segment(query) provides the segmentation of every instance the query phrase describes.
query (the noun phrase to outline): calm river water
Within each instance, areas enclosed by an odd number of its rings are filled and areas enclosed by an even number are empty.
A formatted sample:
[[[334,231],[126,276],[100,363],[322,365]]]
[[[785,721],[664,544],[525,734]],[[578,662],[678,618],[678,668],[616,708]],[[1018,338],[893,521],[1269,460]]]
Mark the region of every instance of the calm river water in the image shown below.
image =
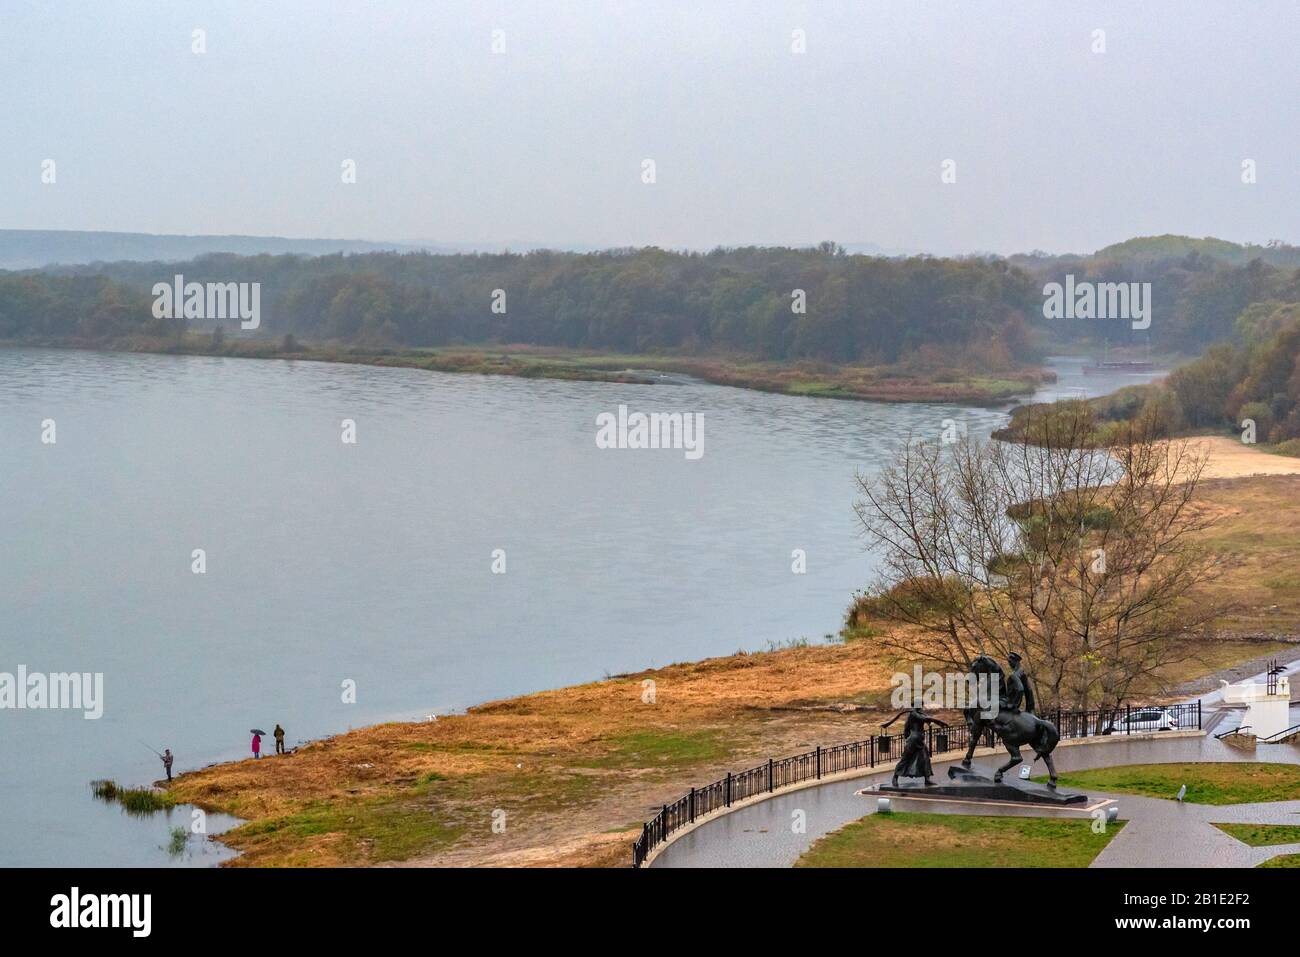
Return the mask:
[[[316,363],[15,349],[0,351],[0,672],[103,672],[103,716],[94,721],[70,710],[0,710],[0,865],[206,865],[222,858],[220,846],[195,840],[178,856],[166,851],[169,828],[189,824],[189,808],[139,821],[88,796],[93,777],[143,784],[162,772],[149,747],[173,749],[178,770],[245,755],[250,728],[283,724],[292,743],[386,719],[421,719],[485,700],[836,631],[851,594],[873,576],[853,516],[854,474],[879,469],[910,432],[937,436],[949,417],[984,435],[1005,420],[998,410],[914,404],[891,405],[780,396],[707,385],[639,386],[475,376]],[[702,412],[704,455],[693,461],[677,450],[598,449],[595,417],[622,404],[631,412]],[[1082,377],[1079,360],[1061,360],[1053,395],[1105,391],[1137,378]],[[806,552],[806,574],[791,573],[794,549]],[[341,441],[344,419],[355,421],[356,444]],[[193,573],[194,550],[205,552],[206,572]]]

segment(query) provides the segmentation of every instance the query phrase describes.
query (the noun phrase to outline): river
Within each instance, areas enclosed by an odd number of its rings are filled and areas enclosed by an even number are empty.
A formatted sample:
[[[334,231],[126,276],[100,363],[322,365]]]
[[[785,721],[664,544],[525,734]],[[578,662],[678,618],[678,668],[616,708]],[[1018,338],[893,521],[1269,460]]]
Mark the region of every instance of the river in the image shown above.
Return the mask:
[[[151,748],[174,750],[177,771],[248,754],[249,728],[285,726],[289,744],[384,720],[419,720],[488,700],[634,670],[834,633],[852,593],[873,577],[852,513],[855,473],[877,471],[909,434],[938,437],[947,418],[980,436],[1006,421],[1002,410],[937,405],[868,403],[775,395],[696,383],[657,386],[535,380],[303,362],[3,348],[0,353],[0,671],[102,673],[102,717],[68,709],[0,710],[0,865],[209,866],[227,854],[221,845],[192,838],[180,854],[168,851],[169,829],[190,824],[190,808],[139,820],[89,797],[88,782],[101,776],[140,785],[162,773]],[[703,456],[674,449],[598,448],[596,418],[622,405],[630,412],[699,413],[703,422]],[[1054,360],[1061,379],[1039,397],[1101,392],[1148,377],[1082,376],[1082,360]],[[354,423],[356,442],[344,442],[345,419]]]

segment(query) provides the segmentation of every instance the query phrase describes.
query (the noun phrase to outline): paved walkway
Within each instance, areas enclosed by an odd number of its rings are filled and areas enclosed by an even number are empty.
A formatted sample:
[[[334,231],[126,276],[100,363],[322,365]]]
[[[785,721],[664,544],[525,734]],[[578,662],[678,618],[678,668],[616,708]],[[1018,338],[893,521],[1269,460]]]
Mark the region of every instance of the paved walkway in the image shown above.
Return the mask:
[[[1300,843],[1251,848],[1215,827],[1214,823],[1243,823],[1300,825],[1300,801],[1218,806],[1202,805],[1128,795],[1110,795],[1119,802],[1121,818],[1129,822],[1090,866],[1097,867],[1253,867],[1274,856],[1300,852]],[[1295,749],[1290,746],[1271,746],[1286,748],[1291,763],[1295,763]],[[1262,757],[1277,762],[1282,755],[1274,756],[1270,751]]]
[[[704,822],[663,849],[651,864],[656,867],[790,867],[819,837],[875,811],[875,800],[854,792],[889,779],[889,769],[789,792]],[[1300,824],[1300,801],[1228,806],[1196,805],[1130,795],[1088,792],[1092,804],[1109,797],[1118,802],[1120,819],[1129,822],[1092,864],[1097,867],[1252,866],[1279,854],[1300,852],[1300,844],[1251,848],[1222,832],[1210,822],[1238,822]],[[1094,738],[1058,747],[1053,756],[1060,772],[1143,763],[1259,761],[1300,764],[1300,748],[1295,745],[1260,745],[1255,752],[1234,749],[1209,736],[1175,737]],[[988,805],[973,807],[956,802],[895,801],[896,808],[940,810],[951,813],[989,814]],[[974,759],[976,769],[989,774],[1006,759],[1001,755]],[[997,813],[1009,815],[1042,815],[1042,810],[1002,806]],[[937,777],[944,777],[952,758],[933,761]],[[801,811],[807,829],[797,834],[793,826]],[[1050,816],[1079,816],[1077,811],[1047,811]]]

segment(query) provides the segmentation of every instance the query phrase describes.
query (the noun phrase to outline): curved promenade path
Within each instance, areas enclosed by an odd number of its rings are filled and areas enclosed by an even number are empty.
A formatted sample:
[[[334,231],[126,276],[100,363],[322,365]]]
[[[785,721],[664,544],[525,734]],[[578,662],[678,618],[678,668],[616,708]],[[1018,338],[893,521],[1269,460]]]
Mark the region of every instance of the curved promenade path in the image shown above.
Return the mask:
[[[875,798],[854,794],[866,786],[889,780],[891,768],[815,782],[704,820],[663,846],[649,864],[654,867],[790,867],[820,837],[875,811]],[[1110,797],[1118,803],[1120,819],[1129,822],[1093,863],[1094,867],[1252,866],[1279,854],[1300,853],[1300,844],[1251,848],[1215,828],[1211,822],[1300,823],[1300,801],[1224,806],[1195,805],[1162,799],[1089,791],[1090,805]],[[1063,741],[1053,755],[1060,772],[1122,765],[1152,763],[1257,761],[1300,764],[1300,747],[1293,745],[1259,745],[1254,752],[1232,748],[1201,732],[1175,732],[1128,737],[1114,736]],[[983,814],[1043,814],[1013,806],[969,805],[946,801],[906,801],[906,809]],[[974,767],[987,775],[1005,760],[1005,752],[977,751]],[[936,779],[946,778],[948,766],[959,758],[934,759]],[[796,833],[792,824],[801,810],[807,823],[805,833]],[[1207,726],[1220,731],[1236,722],[1207,722]],[[895,801],[895,808],[904,810],[904,801]],[[1034,773],[1044,772],[1040,762]]]

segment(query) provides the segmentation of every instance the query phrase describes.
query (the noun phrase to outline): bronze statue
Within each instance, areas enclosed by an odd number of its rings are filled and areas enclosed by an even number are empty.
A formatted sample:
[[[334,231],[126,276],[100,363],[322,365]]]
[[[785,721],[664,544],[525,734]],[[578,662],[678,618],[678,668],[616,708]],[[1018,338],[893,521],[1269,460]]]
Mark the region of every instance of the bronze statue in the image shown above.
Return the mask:
[[[1028,745],[1039,759],[1043,759],[1049,772],[1049,787],[1056,788],[1057,775],[1050,754],[1061,738],[1055,725],[1031,713],[1034,703],[1028,678],[1020,667],[1020,655],[1013,653],[1008,657],[1012,671],[1009,677],[996,661],[983,653],[972,661],[970,670],[977,678],[996,674],[998,678],[998,713],[996,717],[986,717],[986,710],[979,706],[964,709],[969,735],[969,746],[961,765],[969,771],[975,749],[981,736],[990,730],[1001,740],[1011,759],[996,771],[993,781],[1000,782],[1005,772],[1022,762],[1020,745]]]
[[[925,785],[931,786],[935,783],[930,779],[933,773],[929,753],[925,741],[925,725],[936,724],[946,728],[950,727],[947,723],[924,712],[921,706],[918,702],[912,709],[898,712],[892,719],[881,726],[882,732],[906,713],[907,717],[904,728],[904,748],[902,756],[894,770],[892,782],[896,788],[900,776],[909,777],[922,777]]]
[[[1008,655],[1008,661],[1011,671],[1005,678],[1006,694],[1006,702],[1004,707],[1014,711],[1020,711],[1022,702],[1026,712],[1034,713],[1034,697],[1029,679],[1021,667],[1021,656],[1017,653],[1013,652]]]

